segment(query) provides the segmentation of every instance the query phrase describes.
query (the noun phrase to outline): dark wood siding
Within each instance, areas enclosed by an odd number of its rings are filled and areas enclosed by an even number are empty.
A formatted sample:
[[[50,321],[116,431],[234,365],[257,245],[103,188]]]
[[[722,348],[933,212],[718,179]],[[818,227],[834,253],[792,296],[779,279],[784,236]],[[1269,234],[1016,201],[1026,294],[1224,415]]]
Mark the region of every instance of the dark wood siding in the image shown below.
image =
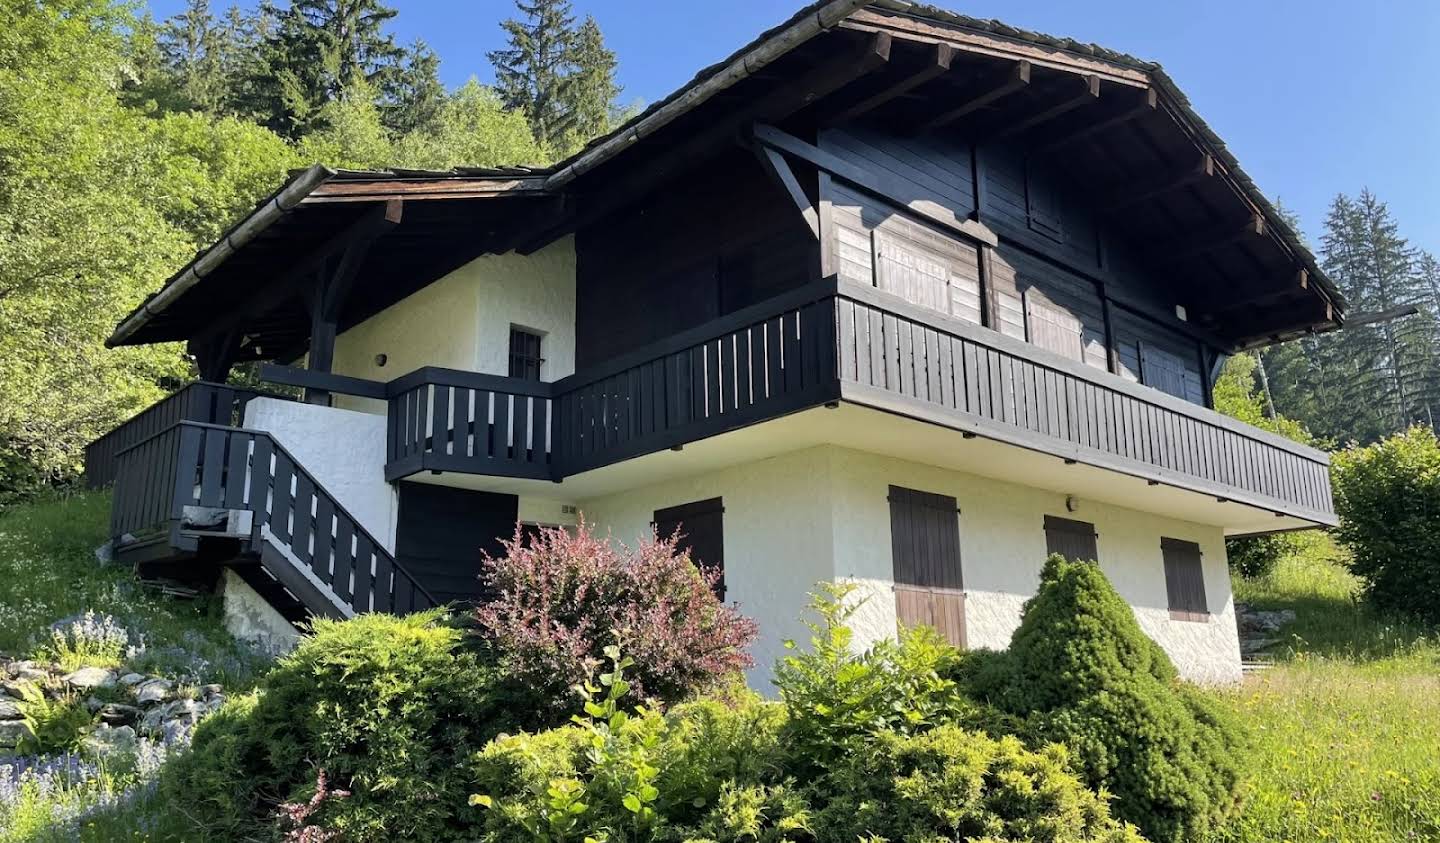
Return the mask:
[[[691,173],[677,174],[670,186],[625,209],[576,232],[577,370],[585,370],[619,355],[815,280],[819,276],[818,249],[794,205],[778,186],[769,181],[751,154],[739,148]]]
[[[657,535],[664,538],[679,534],[678,547],[689,554],[692,562],[706,571],[718,571],[719,575],[716,585],[716,593],[723,601],[726,590],[724,574],[723,499],[718,497],[654,511],[654,525]]]
[[[1086,561],[1098,561],[1097,535],[1093,523],[1053,516],[1045,515],[1044,522],[1047,550],[1047,555],[1058,554],[1070,559]]]
[[[1169,608],[1172,618],[1181,620],[1200,621],[1208,619],[1208,611],[1203,574],[1202,556],[1198,543],[1163,537],[1161,543]]]
[[[498,555],[504,552],[500,540],[512,537],[516,528],[518,503],[517,496],[474,491],[421,483],[400,483],[395,556],[440,602],[477,600],[483,597],[480,579],[482,553]]]
[[[964,647],[964,601],[957,502],[953,497],[898,487],[889,486],[894,580],[898,621],[904,626],[924,624],[934,627],[953,644]]]

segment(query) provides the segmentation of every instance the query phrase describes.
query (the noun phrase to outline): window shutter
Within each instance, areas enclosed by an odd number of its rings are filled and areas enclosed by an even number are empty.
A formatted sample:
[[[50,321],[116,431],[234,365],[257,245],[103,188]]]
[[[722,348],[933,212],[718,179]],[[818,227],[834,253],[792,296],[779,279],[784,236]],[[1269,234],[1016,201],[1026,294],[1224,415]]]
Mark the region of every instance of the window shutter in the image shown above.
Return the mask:
[[[1142,341],[1139,343],[1140,353],[1141,377],[1144,384],[1179,398],[1187,399],[1185,367],[1184,362],[1177,356],[1161,349],[1151,343]]]
[[[889,490],[895,594],[898,622],[906,627],[922,624],[934,627],[952,644],[963,647],[965,643],[963,584],[959,543],[959,525],[957,501],[952,497],[892,486]]]
[[[1027,161],[1025,166],[1027,215],[1029,227],[1035,231],[1057,240],[1063,239],[1063,230],[1058,199],[1052,179],[1043,172],[1039,172],[1033,162]]]
[[[653,525],[659,538],[668,538],[679,531],[678,549],[688,552],[692,562],[705,571],[718,571],[720,576],[716,584],[716,596],[723,600],[726,592],[724,572],[723,517],[723,499],[718,497],[655,511]]]
[[[1028,341],[1037,346],[1052,351],[1070,359],[1080,361],[1084,358],[1083,327],[1081,321],[1065,311],[1043,301],[1028,289],[1024,295]]]
[[[910,302],[944,313],[949,313],[950,286],[949,269],[942,258],[912,244],[906,243],[877,231],[873,234],[878,287],[901,297]]]
[[[1047,556],[1058,553],[1068,559],[1087,561],[1098,561],[1097,535],[1093,523],[1046,515],[1044,521],[1047,550]]]
[[[1169,609],[1173,619],[1196,621],[1208,620],[1208,610],[1204,585],[1202,557],[1198,543],[1163,537],[1161,543]]]

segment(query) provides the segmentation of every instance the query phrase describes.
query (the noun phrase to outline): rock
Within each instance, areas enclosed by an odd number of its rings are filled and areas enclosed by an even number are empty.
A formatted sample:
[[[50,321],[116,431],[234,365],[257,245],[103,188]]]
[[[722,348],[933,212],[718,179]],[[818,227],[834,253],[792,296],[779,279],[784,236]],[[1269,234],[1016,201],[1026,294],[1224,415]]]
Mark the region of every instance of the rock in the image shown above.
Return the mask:
[[[85,667],[62,677],[63,681],[72,688],[83,690],[113,687],[116,681],[116,675],[114,671],[93,666]]]
[[[147,680],[143,674],[133,673],[127,673],[120,677],[118,681],[122,686],[129,687],[137,685]]]
[[[127,725],[115,727],[103,724],[81,740],[81,746],[86,751],[103,758],[118,753],[129,753],[135,751],[137,744],[137,735],[134,729]]]
[[[34,692],[34,683],[27,680],[17,680],[0,681],[0,692],[9,697],[22,700],[26,699],[28,694]]]
[[[136,699],[141,704],[150,704],[162,702],[167,699],[173,686],[168,680],[160,679],[151,679],[138,686],[136,690]]]
[[[165,723],[161,734],[162,740],[169,744],[173,744],[182,741],[189,733],[194,723],[192,723],[181,720],[173,720]]]
[[[101,710],[105,704],[104,702],[94,696],[90,696],[85,700],[83,705],[87,711],[93,715]]]
[[[0,721],[0,749],[12,749],[18,746],[23,742],[35,739],[35,733],[28,723],[22,720],[13,721]]]
[[[18,720],[23,718],[23,714],[16,702],[8,698],[0,698],[0,721]]]
[[[213,695],[223,693],[223,686],[216,684],[206,684],[201,689],[202,693],[206,695]]]
[[[15,676],[18,679],[40,684],[46,683],[50,679],[50,675],[46,670],[31,666],[24,666],[17,669]]]
[[[191,723],[196,722],[207,710],[202,704],[194,700],[184,699],[172,702],[165,710],[165,719],[170,720],[185,720]]]
[[[1242,657],[1254,654],[1262,651],[1279,643],[1279,639],[1261,638],[1247,638],[1241,640],[1241,651]]]
[[[106,542],[95,549],[94,554],[98,564],[104,566],[116,561],[116,558],[113,540]]]
[[[225,698],[221,695],[215,695],[208,700],[205,704],[209,711],[213,712],[217,711],[224,706]]]
[[[112,726],[129,726],[138,722],[141,717],[141,711],[138,707],[117,703],[107,703],[99,710],[98,715],[101,722]]]
[[[141,721],[139,729],[141,733],[152,737],[159,734],[164,718],[164,707],[157,707],[145,713]]]

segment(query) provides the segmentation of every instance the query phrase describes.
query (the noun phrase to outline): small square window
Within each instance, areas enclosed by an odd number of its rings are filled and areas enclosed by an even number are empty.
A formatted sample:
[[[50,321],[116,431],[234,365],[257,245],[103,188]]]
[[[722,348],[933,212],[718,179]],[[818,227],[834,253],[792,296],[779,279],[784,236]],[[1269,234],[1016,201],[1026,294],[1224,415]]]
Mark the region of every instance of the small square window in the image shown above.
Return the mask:
[[[541,352],[542,336],[538,333],[512,325],[509,340],[509,377],[525,380],[536,381],[541,380],[541,367],[544,361]]]

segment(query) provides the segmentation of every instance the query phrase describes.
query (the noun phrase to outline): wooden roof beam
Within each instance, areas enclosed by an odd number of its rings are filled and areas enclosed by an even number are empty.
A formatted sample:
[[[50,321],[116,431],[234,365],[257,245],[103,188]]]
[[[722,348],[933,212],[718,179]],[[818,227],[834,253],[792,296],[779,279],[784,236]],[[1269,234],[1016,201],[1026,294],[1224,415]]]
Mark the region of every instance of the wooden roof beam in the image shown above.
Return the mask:
[[[1245,287],[1263,287],[1265,291],[1239,300],[1228,301],[1223,308],[1215,310],[1205,310],[1198,308],[1199,312],[1198,318],[1202,323],[1222,326],[1226,322],[1238,316],[1245,316],[1252,313],[1257,309],[1269,306],[1305,292],[1310,288],[1308,271],[1300,267],[1291,278],[1278,287],[1272,286],[1273,280],[1263,284],[1247,285]]]
[[[820,241],[820,229],[819,214],[786,160],[778,151],[768,146],[756,145],[755,152],[767,174],[785,191],[799,211],[802,219],[806,224],[815,240]]]
[[[1208,153],[1201,153],[1191,166],[1177,172],[1167,172],[1150,179],[1123,186],[1095,204],[1101,213],[1113,213],[1124,210],[1138,203],[1196,183],[1214,176],[1217,170],[1216,160]]]
[[[1099,100],[1101,87],[1099,77],[1093,74],[1079,78],[1078,85],[1072,82],[1065,86],[1075,90],[1073,94],[1035,113],[1017,118],[1013,121],[985,130],[983,139],[979,142],[991,143],[1016,135],[1042,125],[1062,115],[1081,107],[1092,105]]]
[[[1253,213],[1242,226],[1228,223],[1203,230],[1183,234],[1153,246],[1148,250],[1150,263],[1155,266],[1171,266],[1195,259],[1232,244],[1263,238],[1267,232],[1264,216]]]
[[[1031,78],[1031,65],[1029,61],[1022,60],[1011,64],[1005,71],[990,78],[983,86],[982,91],[948,110],[940,113],[923,122],[916,129],[918,133],[942,127],[979,110],[1029,85]]]
[[[1109,130],[1141,119],[1156,112],[1158,105],[1158,92],[1153,88],[1147,88],[1142,91],[1138,102],[1111,115],[1039,144],[1031,148],[1030,156],[1040,156],[1053,154],[1081,141],[1086,140]]]
[[[827,126],[839,125],[856,119],[906,94],[949,71],[954,54],[954,47],[944,43],[933,46],[928,61],[916,71],[875,93],[839,110],[825,118],[822,123]]]

